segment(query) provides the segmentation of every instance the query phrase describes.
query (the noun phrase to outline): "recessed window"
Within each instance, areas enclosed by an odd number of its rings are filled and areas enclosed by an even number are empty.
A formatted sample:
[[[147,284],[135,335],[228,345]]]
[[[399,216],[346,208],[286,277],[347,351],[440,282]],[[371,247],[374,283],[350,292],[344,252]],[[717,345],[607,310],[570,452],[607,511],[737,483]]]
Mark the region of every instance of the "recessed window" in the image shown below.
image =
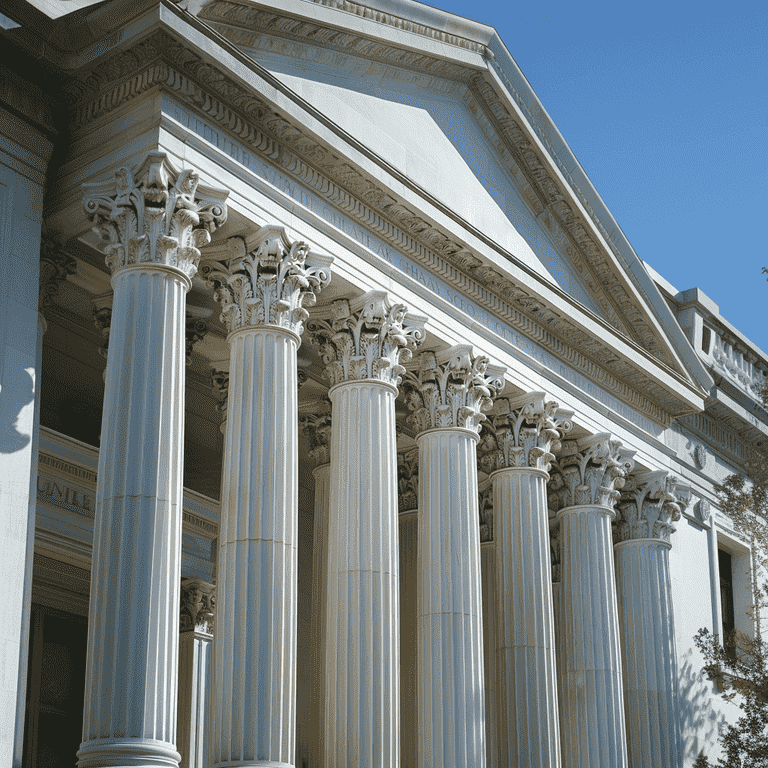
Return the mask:
[[[733,577],[733,563],[732,554],[720,548],[718,552],[719,576],[722,619],[722,638],[724,647],[733,649],[735,640],[735,619]]]
[[[704,326],[703,328],[701,346],[703,352],[709,355],[711,340],[711,331],[708,327]]]

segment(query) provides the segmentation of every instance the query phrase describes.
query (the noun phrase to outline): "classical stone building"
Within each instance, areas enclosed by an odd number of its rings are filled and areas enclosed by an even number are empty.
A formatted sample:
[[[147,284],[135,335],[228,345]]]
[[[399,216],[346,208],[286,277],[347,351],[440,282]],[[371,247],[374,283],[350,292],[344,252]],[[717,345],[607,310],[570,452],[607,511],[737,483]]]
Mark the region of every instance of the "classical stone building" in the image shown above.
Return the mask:
[[[751,553],[718,509],[713,484],[740,470],[768,429],[758,396],[768,361],[697,288],[679,292],[638,258],[494,30],[409,0],[106,0],[0,0],[0,241],[4,278],[0,286],[0,504],[5,610],[1,627],[0,754],[3,766],[270,766],[274,768],[685,768],[703,750],[713,755],[718,725],[734,715],[715,696],[691,640],[698,627],[750,631]]]

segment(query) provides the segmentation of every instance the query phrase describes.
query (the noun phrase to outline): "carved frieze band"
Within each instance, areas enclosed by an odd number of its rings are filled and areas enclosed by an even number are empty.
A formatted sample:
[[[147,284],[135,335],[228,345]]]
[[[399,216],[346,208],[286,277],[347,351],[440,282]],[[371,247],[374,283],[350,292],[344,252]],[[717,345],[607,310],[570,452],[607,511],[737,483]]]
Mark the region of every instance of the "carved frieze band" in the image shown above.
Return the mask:
[[[536,468],[548,472],[555,451],[559,450],[562,437],[572,429],[572,412],[560,409],[558,402],[547,400],[544,392],[533,392],[511,399],[499,398],[495,401],[493,411],[483,426],[478,451],[480,468],[487,473],[506,468]]]
[[[631,476],[621,494],[620,513],[614,524],[614,543],[635,539],[655,538],[668,542],[683,511],[689,505],[692,495],[692,489],[664,470],[646,472]]]
[[[475,356],[470,345],[456,345],[448,349],[438,352],[424,352],[419,355],[418,367],[408,371],[404,379],[405,403],[412,412],[407,421],[415,427],[417,433],[436,428],[461,428],[479,432],[481,422],[487,418],[483,412],[489,410],[493,404],[492,398],[503,389],[505,368],[491,364],[486,356]]]
[[[200,185],[198,174],[190,168],[177,172],[163,152],[150,152],[136,168],[121,167],[116,171],[112,180],[101,184],[85,184],[84,209],[99,236],[106,263],[112,273],[124,267],[145,264],[162,265],[178,269],[191,279],[196,273],[200,257],[200,247],[210,242],[211,234],[226,221],[227,211],[225,201],[229,193]]]
[[[215,586],[196,578],[182,578],[180,594],[180,633],[192,631],[212,635],[214,631],[215,615]]]
[[[634,467],[634,451],[622,448],[622,443],[606,432],[574,440],[566,440],[552,466],[551,479],[548,486],[548,502],[550,509],[557,511],[568,507],[585,505],[600,506],[613,509],[620,496],[620,490],[624,485],[626,476]]]
[[[405,370],[402,364],[411,358],[413,350],[425,340],[425,318],[408,314],[405,305],[392,303],[384,291],[370,291],[354,300],[341,299],[334,301],[328,311],[313,316],[307,326],[313,344],[317,345],[325,367],[324,372],[331,386],[348,381],[377,379],[397,387]]]
[[[307,306],[314,306],[317,294],[330,283],[333,257],[311,252],[307,243],[290,241],[283,227],[266,224],[247,238],[233,237],[228,240],[230,258],[225,261],[205,261],[201,267],[201,274],[215,291],[215,298],[222,308],[220,319],[231,332],[245,327],[276,326],[290,330],[300,336],[308,315]]]
[[[451,239],[350,166],[344,158],[332,152],[275,113],[270,106],[234,82],[164,33],[158,33],[125,53],[125,69],[113,66],[94,69],[78,95],[84,99],[76,120],[83,125],[96,114],[118,107],[126,100],[156,85],[173,88],[181,99],[205,111],[209,117],[289,174],[353,218],[451,283],[487,309],[621,399],[661,424],[668,420],[664,407],[675,408],[674,397],[657,385],[640,367],[633,367],[625,360],[619,360],[605,347],[572,323],[566,312],[542,305],[540,301],[490,266],[486,266]],[[117,71],[137,71],[128,82],[109,88]],[[86,95],[91,88],[105,91],[94,100]],[[620,380],[629,375],[633,385]],[[239,107],[233,107],[235,94]]]

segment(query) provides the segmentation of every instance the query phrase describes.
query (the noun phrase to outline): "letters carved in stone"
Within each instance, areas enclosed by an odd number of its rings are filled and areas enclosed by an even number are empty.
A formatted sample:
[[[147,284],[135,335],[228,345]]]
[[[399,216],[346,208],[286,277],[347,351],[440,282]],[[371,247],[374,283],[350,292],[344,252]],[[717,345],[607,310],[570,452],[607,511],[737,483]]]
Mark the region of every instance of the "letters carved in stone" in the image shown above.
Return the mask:
[[[557,401],[547,401],[544,392],[531,392],[512,399],[500,398],[496,400],[492,414],[483,425],[480,442],[478,446],[480,468],[487,473],[506,468],[536,468],[547,472],[554,457],[553,452],[559,450],[561,437],[572,429],[572,412],[560,409]]]
[[[325,368],[325,374],[331,386],[348,381],[376,379],[398,386],[405,369],[402,364],[410,359],[413,351],[426,337],[424,329],[426,318],[409,315],[404,305],[391,303],[384,291],[371,291],[353,300],[341,299],[333,302],[330,317],[314,317],[307,325],[314,344],[318,345]]]
[[[689,486],[678,482],[677,478],[662,470],[645,472],[631,477],[621,496],[619,507],[621,513],[614,526],[614,539],[616,543],[633,539],[659,539],[668,542],[675,529],[674,524],[680,519],[682,511],[690,502],[692,493]]]
[[[208,261],[201,266],[201,273],[215,290],[215,297],[222,307],[221,320],[231,332],[241,328],[257,326],[277,326],[301,335],[308,313],[305,307],[315,304],[316,296],[330,282],[332,257],[311,252],[308,244],[300,241],[290,242],[283,227],[267,224],[247,238],[233,237],[228,240],[231,256],[227,263]]]
[[[115,172],[114,180],[103,184],[85,184],[84,211],[95,225],[94,230],[100,235],[106,263],[112,272],[127,266],[147,264],[159,264],[177,268],[191,279],[196,273],[200,257],[200,247],[210,242],[211,234],[226,221],[227,213],[225,202],[228,193],[199,185],[198,173],[188,168],[177,173],[163,152],[150,152],[136,169],[121,167]]]
[[[548,486],[548,499],[550,508],[557,510],[579,505],[601,506],[613,509],[620,496],[619,489],[623,488],[626,476],[634,467],[634,451],[622,448],[621,442],[606,432],[580,439],[564,441],[560,454],[553,464],[552,477]]]
[[[412,412],[408,419],[418,432],[436,428],[465,428],[478,433],[481,422],[486,418],[483,412],[490,409],[494,403],[492,399],[504,386],[504,368],[492,365],[487,357],[474,357],[470,345],[456,345],[441,352],[425,352],[420,355],[418,368],[407,373],[404,382],[406,394],[406,403]]]
[[[181,582],[180,603],[180,632],[194,631],[213,635],[214,629],[215,605],[215,589],[213,585],[195,578],[182,578]]]

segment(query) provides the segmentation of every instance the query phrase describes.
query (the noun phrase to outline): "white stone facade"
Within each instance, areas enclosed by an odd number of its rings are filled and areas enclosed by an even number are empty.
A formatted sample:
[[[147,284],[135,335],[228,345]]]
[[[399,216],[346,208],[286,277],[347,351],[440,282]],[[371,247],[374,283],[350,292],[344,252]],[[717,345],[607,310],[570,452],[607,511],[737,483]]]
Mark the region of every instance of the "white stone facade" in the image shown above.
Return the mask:
[[[701,751],[715,757],[717,727],[735,714],[717,698],[691,640],[699,627],[750,631],[750,551],[718,508],[714,485],[744,468],[752,446],[768,437],[768,416],[759,402],[768,360],[697,288],[680,293],[639,260],[493,29],[409,0],[234,2],[81,2],[65,16],[45,0],[16,2],[0,43],[15,54],[0,66],[0,251],[7,269],[0,304],[0,510],[7,606],[0,642],[0,767],[33,765],[312,768],[689,768]],[[732,563],[726,588],[719,551]]]

